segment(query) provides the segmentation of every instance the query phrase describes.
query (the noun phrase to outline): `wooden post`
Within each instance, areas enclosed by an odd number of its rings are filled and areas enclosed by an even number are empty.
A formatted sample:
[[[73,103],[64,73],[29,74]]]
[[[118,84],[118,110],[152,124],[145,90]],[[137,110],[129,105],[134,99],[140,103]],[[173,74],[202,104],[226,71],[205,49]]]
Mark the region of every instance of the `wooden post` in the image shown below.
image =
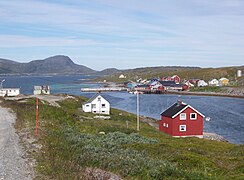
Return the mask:
[[[36,98],[36,125],[35,134],[37,137],[38,133],[38,98]]]

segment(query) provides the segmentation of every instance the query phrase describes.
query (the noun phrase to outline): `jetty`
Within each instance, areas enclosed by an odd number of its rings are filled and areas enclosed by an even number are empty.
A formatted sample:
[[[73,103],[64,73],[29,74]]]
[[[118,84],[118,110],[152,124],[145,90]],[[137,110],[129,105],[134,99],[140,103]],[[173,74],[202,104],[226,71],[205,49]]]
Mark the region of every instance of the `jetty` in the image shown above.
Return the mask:
[[[99,92],[110,91],[127,91],[127,88],[121,87],[102,87],[98,88],[81,88],[81,92],[98,92],[101,91]]]

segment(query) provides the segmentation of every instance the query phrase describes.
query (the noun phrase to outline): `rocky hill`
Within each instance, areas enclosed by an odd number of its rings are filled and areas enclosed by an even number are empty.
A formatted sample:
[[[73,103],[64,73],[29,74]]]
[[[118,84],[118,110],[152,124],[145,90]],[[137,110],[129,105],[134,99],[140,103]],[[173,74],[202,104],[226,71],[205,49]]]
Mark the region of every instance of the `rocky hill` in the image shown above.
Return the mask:
[[[85,66],[76,64],[67,56],[62,55],[58,55],[56,56],[51,57],[41,60],[36,60],[26,63],[19,63],[11,60],[1,59],[0,60],[0,74],[93,74],[97,72]]]

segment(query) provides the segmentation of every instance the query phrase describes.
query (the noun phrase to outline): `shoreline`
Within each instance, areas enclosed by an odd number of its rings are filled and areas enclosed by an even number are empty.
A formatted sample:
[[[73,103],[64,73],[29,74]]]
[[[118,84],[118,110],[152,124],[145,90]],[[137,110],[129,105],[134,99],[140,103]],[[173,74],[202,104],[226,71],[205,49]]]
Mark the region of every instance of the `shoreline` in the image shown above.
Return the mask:
[[[58,103],[56,102],[70,98],[74,99],[73,95],[67,95],[63,96],[63,94],[54,94],[50,95],[24,95],[16,97],[8,97],[4,99],[9,100],[17,100],[19,101],[23,99],[28,98],[38,97],[39,99],[47,101],[50,105],[54,106],[59,107]],[[222,136],[215,133],[205,132],[203,132],[203,139],[215,140],[216,141],[226,142],[230,143],[229,141]],[[158,124],[158,120],[153,118],[141,115],[140,116],[140,121],[147,124],[156,129],[159,130]],[[126,111],[127,113],[131,113],[130,112]],[[137,115],[133,113],[132,113],[131,114]],[[121,109],[116,109],[119,110]]]
[[[223,93],[207,92],[187,92],[181,91],[183,92],[166,92],[163,94],[175,94],[184,95],[188,95],[203,96],[213,96],[224,97],[239,98],[244,98],[244,96],[238,95],[234,95]]]
[[[171,94],[184,95],[188,95],[205,96],[216,96],[223,97],[240,98],[244,98],[244,93],[244,92],[242,93],[243,95],[241,95],[230,93],[224,93],[210,92],[206,92],[202,91],[202,92],[184,91],[166,91],[161,94]],[[114,82],[105,82],[107,83],[101,82],[95,82],[99,84],[104,84],[104,86],[109,87],[121,87],[121,84],[118,84]],[[156,93],[151,93],[154,94]]]
[[[231,144],[233,144],[229,142],[229,141],[222,136],[218,134],[214,133],[207,132],[203,132],[203,139],[213,140],[216,141],[223,142],[227,142]],[[141,122],[143,122],[153,127],[158,130],[159,130],[158,123],[156,119],[149,117],[144,116],[140,116]]]

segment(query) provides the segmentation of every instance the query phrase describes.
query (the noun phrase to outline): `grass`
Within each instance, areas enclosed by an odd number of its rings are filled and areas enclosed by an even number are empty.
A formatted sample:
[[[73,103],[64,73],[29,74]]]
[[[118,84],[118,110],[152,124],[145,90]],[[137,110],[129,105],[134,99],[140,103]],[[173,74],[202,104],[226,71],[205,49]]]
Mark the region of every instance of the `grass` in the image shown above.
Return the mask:
[[[111,110],[111,120],[105,120],[94,119],[92,114],[79,111],[81,104],[85,99],[77,96],[75,99],[70,99],[60,102],[61,107],[53,107],[44,102],[39,104],[40,133],[36,140],[36,144],[42,145],[39,152],[31,155],[37,160],[36,169],[38,179],[73,179],[84,179],[84,168],[97,168],[117,174],[124,179],[244,179],[244,146],[195,138],[173,138],[152,128],[146,124],[142,123],[140,132],[136,132],[136,116],[132,114],[114,109]],[[35,99],[28,99],[27,102],[9,101],[3,101],[4,105],[12,108],[17,113],[17,120],[15,125],[18,131],[28,128],[34,137],[35,119]],[[104,131],[105,135],[98,133]],[[127,121],[129,128],[125,126]]]
[[[120,79],[118,78],[121,73],[103,77],[99,78],[100,81],[106,79],[107,81],[121,83],[128,80],[132,80],[134,81],[140,78],[145,79],[156,78],[160,78],[163,76],[172,76],[176,74],[181,77],[182,81],[184,79],[202,79],[206,81],[207,82],[212,79],[217,78],[215,79],[219,79],[223,77],[230,79],[230,81],[234,82],[236,81],[236,77],[235,77],[237,70],[242,70],[243,73],[244,69],[244,66],[241,66],[237,67],[232,67],[210,68],[203,68],[171,67],[155,67],[139,68],[130,70],[126,70],[122,72],[128,78],[124,79]],[[237,83],[234,83],[234,85],[241,86],[243,86],[243,76],[239,78],[237,78]]]

